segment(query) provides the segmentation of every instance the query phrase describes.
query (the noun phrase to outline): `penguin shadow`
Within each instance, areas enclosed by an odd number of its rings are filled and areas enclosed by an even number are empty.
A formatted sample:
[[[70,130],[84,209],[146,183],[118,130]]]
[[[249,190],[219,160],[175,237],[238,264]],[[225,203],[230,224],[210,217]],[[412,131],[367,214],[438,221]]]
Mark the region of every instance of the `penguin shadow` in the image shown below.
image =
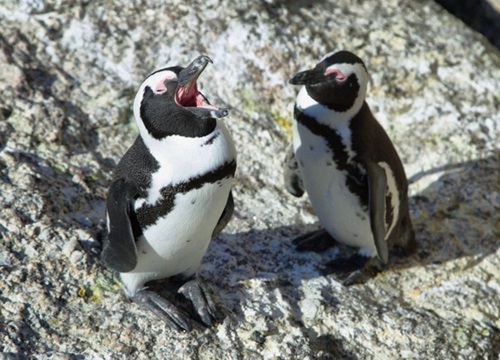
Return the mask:
[[[423,190],[410,198],[410,209],[418,245],[417,254],[406,259],[395,256],[395,268],[403,268],[418,265],[441,264],[461,258],[467,257],[471,258],[470,267],[481,262],[485,257],[496,252],[500,246],[499,238],[500,230],[500,195],[499,191],[500,177],[500,149],[489,157],[456,164],[450,164],[435,169],[437,173],[446,172]],[[414,175],[410,180],[410,184],[423,176],[432,175],[432,170]]]
[[[310,339],[311,345],[330,353],[346,356],[339,341],[335,339],[325,339],[302,325],[303,314],[299,303],[305,297],[300,288],[304,280],[330,275],[324,264],[339,258],[345,258],[356,253],[356,249],[336,245],[323,252],[298,252],[292,242],[295,237],[321,227],[318,223],[310,225],[291,225],[232,234],[224,232],[213,240],[205,257],[200,274],[218,297],[217,303],[222,304],[224,316],[233,317],[235,322],[245,321],[244,309],[249,303],[255,311],[270,319],[267,334],[273,333],[272,319],[282,318],[287,315],[276,305],[286,303],[293,317],[293,321]],[[480,262],[487,256],[496,252],[500,246],[498,235],[500,231],[497,212],[500,202],[498,183],[500,176],[499,152],[490,157],[448,166],[446,172],[420,192],[410,198],[410,209],[418,247],[414,254],[404,255],[397,251],[392,251],[387,271],[400,271],[406,268],[425,266],[429,264],[440,264],[469,256],[471,266]],[[334,308],[341,301],[330,291],[325,290],[322,295],[327,303]],[[255,289],[247,284],[256,279],[263,281],[264,289]],[[256,333],[254,340],[258,342],[265,334]],[[356,358],[352,353],[346,358]],[[429,176],[430,172],[417,176]],[[438,173],[444,169],[435,169]]]
[[[344,348],[344,342],[330,334],[319,334],[303,323],[304,316],[300,302],[307,297],[301,286],[304,280],[316,278],[323,276],[322,265],[339,255],[339,250],[334,247],[321,253],[296,251],[293,239],[305,232],[316,230],[318,226],[314,224],[299,226],[293,225],[243,232],[232,234],[223,232],[213,239],[205,256],[199,275],[214,296],[218,311],[217,323],[228,322],[240,326],[249,320],[248,313],[253,314],[250,320],[260,323],[252,333],[249,339],[263,346],[267,337],[282,333],[282,325],[277,324],[283,319],[288,319],[288,325],[308,339],[308,345],[313,352],[327,354],[325,358],[358,359],[355,355]],[[322,294],[323,301],[334,308],[341,302],[329,289],[319,284],[318,287]],[[259,280],[260,285],[256,287],[251,285],[255,280]],[[261,326],[263,321],[266,326]]]

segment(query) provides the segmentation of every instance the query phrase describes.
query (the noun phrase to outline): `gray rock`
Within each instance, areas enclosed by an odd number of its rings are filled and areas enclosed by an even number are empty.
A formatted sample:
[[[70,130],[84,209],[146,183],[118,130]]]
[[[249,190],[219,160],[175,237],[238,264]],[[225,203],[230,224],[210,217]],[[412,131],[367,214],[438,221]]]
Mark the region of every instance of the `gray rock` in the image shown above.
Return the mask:
[[[354,358],[497,358],[500,351],[500,249],[500,147],[499,117],[500,53],[432,1],[404,2],[394,0],[355,2],[340,0],[317,3],[281,1],[221,1],[159,2],[149,8],[122,0],[113,2],[11,2],[0,5],[0,91],[3,100],[0,105],[0,350],[3,358],[193,358],[250,359],[273,358],[321,359]],[[224,232],[212,242],[199,272],[218,299],[220,320],[214,327],[187,333],[171,332],[164,324],[123,297],[115,275],[103,269],[97,260],[106,193],[114,166],[137,134],[130,109],[137,85],[152,70],[163,64],[185,64],[202,52],[215,60],[202,77],[200,88],[214,104],[231,106],[227,122],[239,150],[234,218]],[[302,67],[313,65],[326,51],[347,48],[364,57],[372,78],[368,103],[395,143],[411,178],[411,210],[420,247],[418,253],[408,258],[393,256],[390,269],[365,284],[346,288],[321,270],[325,262],[353,250],[336,248],[320,254],[295,252],[290,239],[319,225],[306,198],[294,199],[283,190],[281,164],[290,136],[291,113],[297,89],[287,85],[287,79]]]

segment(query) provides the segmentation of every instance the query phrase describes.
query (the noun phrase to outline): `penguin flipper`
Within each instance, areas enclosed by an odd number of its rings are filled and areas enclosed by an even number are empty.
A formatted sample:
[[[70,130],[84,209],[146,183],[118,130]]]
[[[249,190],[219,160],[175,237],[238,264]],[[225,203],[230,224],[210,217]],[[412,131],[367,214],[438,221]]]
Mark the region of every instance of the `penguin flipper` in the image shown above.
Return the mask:
[[[386,175],[384,169],[374,162],[368,161],[364,164],[367,170],[369,194],[369,208],[370,224],[379,260],[385,266],[388,262],[389,252],[387,242],[385,238],[386,233],[385,224],[386,191],[387,183]]]
[[[301,197],[304,193],[304,187],[300,175],[297,161],[293,150],[293,146],[290,146],[285,159],[284,174],[284,182],[286,190],[292,195],[297,197]]]
[[[234,200],[232,195],[232,191],[230,191],[229,194],[226,205],[213,231],[212,236],[213,238],[217,235],[223,230],[230,220],[232,216],[234,209]]]
[[[109,190],[107,201],[107,208],[109,232],[101,253],[101,262],[109,269],[120,272],[127,272],[133,270],[137,264],[137,252],[131,217],[132,208],[134,200],[141,193],[135,184],[122,178],[120,178],[112,183]]]

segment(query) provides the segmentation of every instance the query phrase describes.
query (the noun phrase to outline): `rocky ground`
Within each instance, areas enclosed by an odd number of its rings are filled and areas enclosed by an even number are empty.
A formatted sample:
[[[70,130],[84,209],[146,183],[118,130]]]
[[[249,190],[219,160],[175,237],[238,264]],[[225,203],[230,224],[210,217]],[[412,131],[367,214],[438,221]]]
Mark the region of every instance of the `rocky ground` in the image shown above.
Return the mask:
[[[420,358],[459,359],[499,359],[500,350],[500,114],[500,53],[485,39],[431,1],[326,1],[313,5],[306,1],[202,1],[137,4],[121,0],[113,2],[67,1],[24,1],[0,4],[0,212],[0,359],[77,359],[188,359],[371,359]],[[226,121],[240,153],[234,195],[237,210],[230,224],[211,244],[199,272],[219,304],[219,321],[215,326],[186,333],[175,332],[124,297],[113,274],[100,266],[98,258],[105,199],[114,166],[137,134],[130,109],[137,86],[148,73],[162,64],[185,64],[203,52],[215,61],[202,75],[200,88],[213,103],[231,107]],[[282,160],[290,139],[290,123],[296,89],[286,81],[298,69],[312,65],[327,51],[348,48],[364,58],[371,75],[368,103],[395,143],[410,178],[411,211],[419,246],[418,253],[408,258],[392,257],[390,269],[364,284],[346,288],[321,269],[325,262],[353,251],[336,248],[320,254],[295,252],[290,239],[319,226],[306,199],[291,198],[282,187]]]

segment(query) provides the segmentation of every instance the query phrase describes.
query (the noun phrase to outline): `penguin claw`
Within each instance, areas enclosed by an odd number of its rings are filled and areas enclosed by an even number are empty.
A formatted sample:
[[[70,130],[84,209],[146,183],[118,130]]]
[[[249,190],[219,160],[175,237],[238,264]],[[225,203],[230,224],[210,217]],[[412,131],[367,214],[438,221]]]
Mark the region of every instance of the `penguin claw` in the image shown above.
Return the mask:
[[[183,295],[191,301],[195,310],[200,317],[204,324],[208,326],[212,325],[215,320],[216,307],[209,294],[205,287],[195,279],[194,279],[187,282],[179,288],[178,292]]]
[[[296,249],[300,252],[307,251],[321,252],[326,250],[335,244],[335,240],[323,229],[313,231],[305,234],[298,237],[293,240],[293,244],[296,245]]]
[[[192,323],[189,315],[164,298],[154,292],[146,290],[142,290],[135,294],[131,299],[135,302],[147,308],[166,323],[171,328],[178,331],[182,330],[187,331],[192,331]]]

